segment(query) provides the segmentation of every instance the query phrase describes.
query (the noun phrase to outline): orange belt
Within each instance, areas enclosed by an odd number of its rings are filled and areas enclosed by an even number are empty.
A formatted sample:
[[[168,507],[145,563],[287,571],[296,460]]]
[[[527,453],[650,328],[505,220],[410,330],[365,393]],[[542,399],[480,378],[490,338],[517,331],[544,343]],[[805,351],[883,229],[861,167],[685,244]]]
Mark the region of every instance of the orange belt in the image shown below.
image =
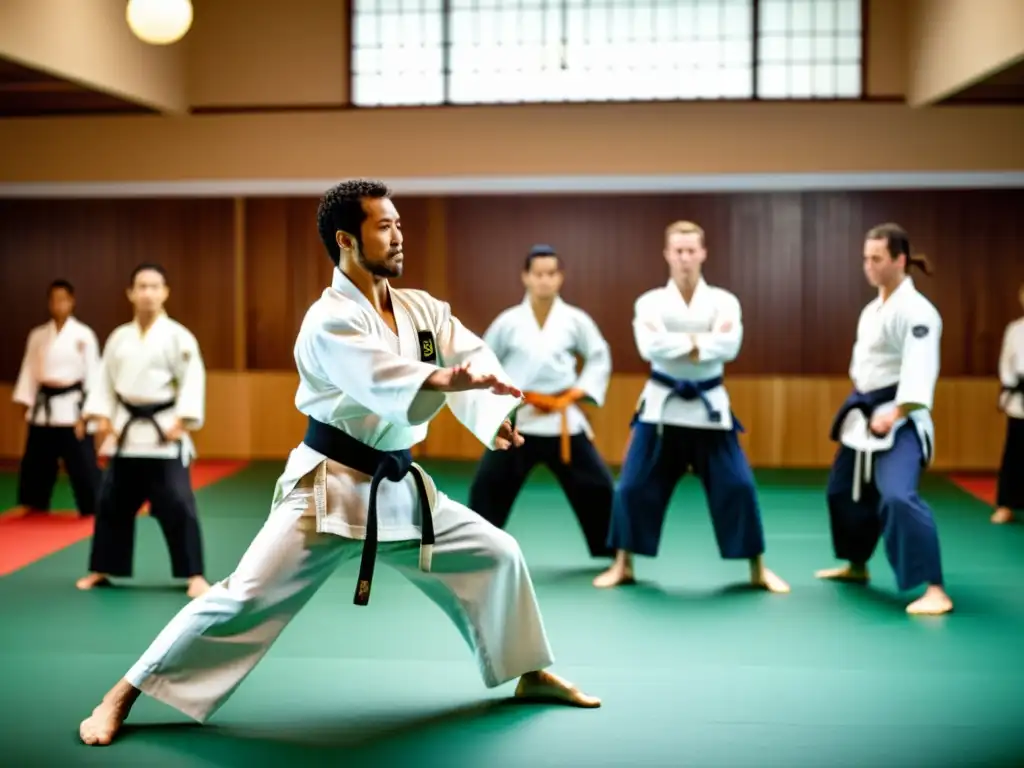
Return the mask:
[[[527,391],[524,395],[524,399],[527,404],[544,413],[560,413],[561,417],[560,453],[562,462],[569,465],[571,458],[571,437],[569,433],[567,409],[580,398],[579,392],[575,395],[564,392],[557,395],[550,395]]]

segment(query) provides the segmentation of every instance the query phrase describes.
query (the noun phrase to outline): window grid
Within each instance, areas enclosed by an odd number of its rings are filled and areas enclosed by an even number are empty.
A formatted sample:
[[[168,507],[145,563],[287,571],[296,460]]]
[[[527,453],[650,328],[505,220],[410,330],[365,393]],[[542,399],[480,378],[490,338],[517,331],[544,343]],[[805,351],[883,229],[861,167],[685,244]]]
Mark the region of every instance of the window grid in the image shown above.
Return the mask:
[[[352,103],[359,106],[682,100],[731,100],[803,98],[861,98],[861,0],[352,0]]]

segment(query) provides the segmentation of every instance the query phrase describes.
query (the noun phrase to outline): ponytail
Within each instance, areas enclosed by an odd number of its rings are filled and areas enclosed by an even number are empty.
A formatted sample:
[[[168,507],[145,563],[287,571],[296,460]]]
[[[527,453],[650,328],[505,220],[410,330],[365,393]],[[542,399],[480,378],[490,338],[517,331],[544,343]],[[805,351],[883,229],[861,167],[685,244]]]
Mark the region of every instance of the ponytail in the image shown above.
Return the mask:
[[[915,256],[907,255],[907,267],[906,271],[909,272],[911,268],[916,267],[927,276],[931,276],[933,272],[930,261],[924,254],[919,254]]]

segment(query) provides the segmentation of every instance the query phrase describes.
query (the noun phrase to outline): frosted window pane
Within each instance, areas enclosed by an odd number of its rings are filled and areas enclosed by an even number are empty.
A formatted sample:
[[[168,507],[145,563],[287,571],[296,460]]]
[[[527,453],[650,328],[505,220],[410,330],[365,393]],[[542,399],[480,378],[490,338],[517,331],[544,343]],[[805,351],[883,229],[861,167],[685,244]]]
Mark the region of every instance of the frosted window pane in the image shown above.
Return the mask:
[[[837,0],[838,4],[838,30],[843,32],[860,33],[861,29],[862,16],[861,11],[861,3],[865,0]]]
[[[828,61],[831,62],[836,58],[836,51],[837,47],[835,38],[830,36],[826,37],[819,37],[814,40],[814,48],[813,55],[816,62]]]
[[[359,47],[375,46],[379,43],[378,30],[378,17],[375,15],[360,14],[355,17],[355,21],[353,29],[353,45]]]
[[[789,82],[788,95],[795,98],[809,98],[812,94],[812,66],[793,64],[789,69]]]
[[[836,80],[836,71],[834,66],[830,65],[818,65],[814,67],[813,82],[813,96],[823,98],[830,98],[836,96],[835,82]]]
[[[378,49],[357,49],[353,51],[352,62],[353,73],[358,75],[365,74],[374,74],[378,72],[381,64],[382,54]]]
[[[862,86],[861,83],[861,63],[855,64],[842,64],[837,67],[837,95],[841,97],[855,97],[860,95]]]
[[[840,37],[837,42],[837,59],[845,63],[860,62],[862,45],[860,37]]]
[[[809,36],[800,35],[792,37],[789,42],[788,60],[792,63],[807,64],[811,63],[812,50],[814,39]]]
[[[761,97],[768,98],[783,98],[788,95],[787,66],[765,65],[758,69],[758,92]]]
[[[745,39],[749,45],[749,39],[752,33],[752,22],[753,16],[749,2],[732,0],[722,0],[724,6],[723,25],[730,39]]]
[[[836,30],[836,6],[834,0],[815,0],[813,7],[814,22],[813,27],[814,32],[819,35],[832,35]]]
[[[811,0],[791,0],[787,28],[788,32],[803,33],[810,32],[813,27],[812,13],[813,9]]]
[[[788,60],[788,42],[786,38],[782,36],[774,36],[765,38],[760,41],[759,52],[760,60],[769,63],[781,63]]]
[[[789,29],[788,16],[788,0],[761,0],[759,7],[759,21],[761,33],[775,33],[784,32]]]
[[[724,34],[725,30],[722,29],[722,15],[720,6],[716,3],[701,3],[697,9],[697,20],[696,29],[698,37],[706,39],[711,38],[716,40]]]

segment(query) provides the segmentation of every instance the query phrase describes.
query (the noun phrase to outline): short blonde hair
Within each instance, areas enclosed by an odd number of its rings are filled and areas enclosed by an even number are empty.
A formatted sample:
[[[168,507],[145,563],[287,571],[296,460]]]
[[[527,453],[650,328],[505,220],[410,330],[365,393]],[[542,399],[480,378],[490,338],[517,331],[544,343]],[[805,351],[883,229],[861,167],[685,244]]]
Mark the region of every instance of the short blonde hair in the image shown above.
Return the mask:
[[[705,234],[703,229],[695,223],[690,221],[681,220],[672,223],[667,226],[665,232],[665,236],[666,242],[672,234],[684,234],[682,235],[694,234],[698,235],[702,246],[705,244]]]

